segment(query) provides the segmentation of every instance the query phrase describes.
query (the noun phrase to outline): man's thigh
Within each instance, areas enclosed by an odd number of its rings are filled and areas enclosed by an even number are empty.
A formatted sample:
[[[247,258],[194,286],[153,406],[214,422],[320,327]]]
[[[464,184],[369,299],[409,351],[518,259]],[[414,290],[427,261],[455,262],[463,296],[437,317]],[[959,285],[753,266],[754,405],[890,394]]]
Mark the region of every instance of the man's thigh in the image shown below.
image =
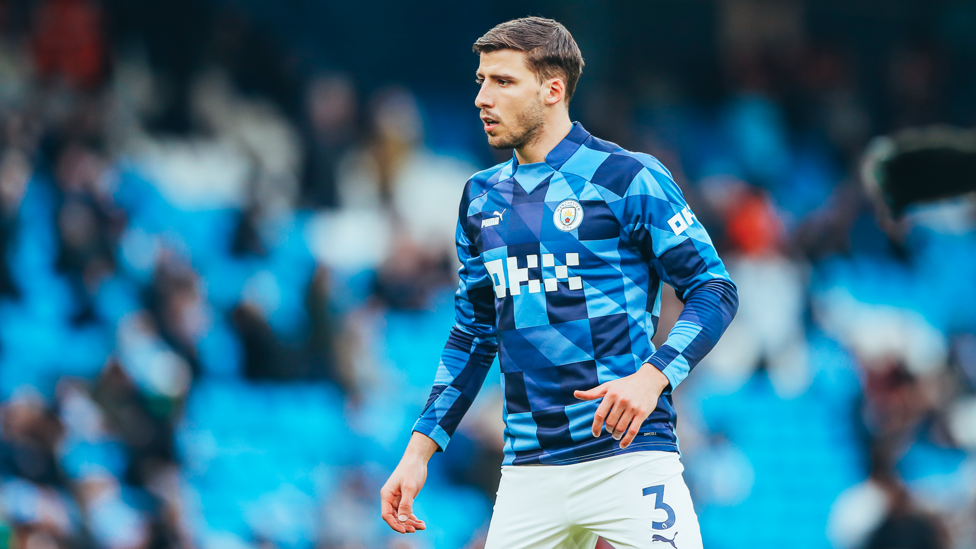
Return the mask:
[[[502,468],[502,474],[487,538],[485,549],[594,549],[598,537],[591,532],[569,523],[566,511],[568,498],[566,481],[569,476],[565,468],[556,466],[525,466],[513,467],[507,466]]]
[[[570,513],[578,518],[577,522],[591,532],[604,538],[616,549],[701,549],[702,543],[698,521],[688,489],[682,477],[683,469],[678,454],[669,452],[638,452],[599,461],[605,461],[607,475],[604,480],[573,495],[574,507]]]

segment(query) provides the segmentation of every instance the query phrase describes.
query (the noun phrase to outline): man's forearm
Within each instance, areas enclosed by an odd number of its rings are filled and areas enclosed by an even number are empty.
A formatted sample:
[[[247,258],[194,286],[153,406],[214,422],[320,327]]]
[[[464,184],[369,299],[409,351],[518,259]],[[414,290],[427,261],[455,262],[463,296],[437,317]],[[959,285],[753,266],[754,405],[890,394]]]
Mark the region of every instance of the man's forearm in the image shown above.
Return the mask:
[[[715,345],[734,317],[738,307],[738,297],[735,285],[728,279],[715,279],[704,284],[688,297],[684,307],[667,340],[646,362],[655,366],[667,376],[672,390],[686,377],[688,373]]]
[[[460,422],[479,392],[489,371],[497,352],[497,337],[492,333],[476,335],[469,332],[470,327],[466,328],[456,325],[452,329],[444,348],[429,398],[420,417],[413,427],[414,431],[427,436],[439,445],[440,449],[445,449]]]
[[[429,437],[421,433],[415,431],[412,435],[401,461],[419,462],[425,465],[438,449],[438,444]]]

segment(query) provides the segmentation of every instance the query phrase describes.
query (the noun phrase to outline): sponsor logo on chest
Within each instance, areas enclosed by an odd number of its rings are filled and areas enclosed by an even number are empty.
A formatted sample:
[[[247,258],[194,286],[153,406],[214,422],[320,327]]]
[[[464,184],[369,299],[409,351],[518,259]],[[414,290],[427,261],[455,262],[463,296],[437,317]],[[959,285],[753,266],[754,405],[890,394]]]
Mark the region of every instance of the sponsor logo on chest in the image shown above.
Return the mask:
[[[530,278],[530,269],[536,269],[539,265],[539,255],[534,254],[526,255],[522,261],[517,257],[509,257],[485,262],[484,266],[490,277],[493,285],[496,297],[501,300],[506,297],[509,291],[513,296],[522,294],[523,283],[529,294],[544,291],[548,293],[558,291],[560,281],[571,290],[583,290],[582,277],[571,274],[569,268],[580,266],[579,253],[566,253],[562,264],[556,265],[555,254],[547,253],[541,255],[542,263],[542,280]],[[520,262],[525,264],[525,267],[519,267]]]

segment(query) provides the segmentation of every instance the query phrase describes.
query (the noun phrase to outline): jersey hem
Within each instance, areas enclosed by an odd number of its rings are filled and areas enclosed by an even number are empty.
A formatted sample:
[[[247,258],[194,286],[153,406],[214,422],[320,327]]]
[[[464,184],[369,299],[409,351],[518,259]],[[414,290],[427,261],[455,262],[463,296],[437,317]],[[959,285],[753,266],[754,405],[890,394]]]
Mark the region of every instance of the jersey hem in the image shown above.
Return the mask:
[[[610,457],[642,451],[663,451],[672,452],[680,454],[677,444],[673,442],[654,441],[641,443],[635,442],[626,448],[622,449],[618,447],[612,450],[573,458],[548,461],[536,464],[521,464],[507,463],[502,465],[508,466],[521,467],[529,467],[543,465],[561,466],[587,462]]]

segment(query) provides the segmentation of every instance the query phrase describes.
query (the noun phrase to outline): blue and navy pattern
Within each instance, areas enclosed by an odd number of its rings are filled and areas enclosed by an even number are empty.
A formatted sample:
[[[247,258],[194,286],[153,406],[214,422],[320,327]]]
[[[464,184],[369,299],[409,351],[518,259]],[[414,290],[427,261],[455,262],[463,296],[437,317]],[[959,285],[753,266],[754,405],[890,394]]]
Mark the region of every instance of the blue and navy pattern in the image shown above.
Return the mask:
[[[668,170],[655,158],[594,138],[579,123],[540,163],[518,165],[516,158],[473,176],[464,189],[456,232],[460,282],[456,297],[456,322],[446,343],[429,400],[414,430],[431,437],[443,450],[481,387],[494,358],[498,353],[504,394],[505,464],[570,464],[633,451],[652,450],[678,451],[671,392],[714,345],[732,320],[738,305],[737,292],[706,231],[694,217]],[[590,427],[600,401],[578,401],[572,394],[632,374],[647,361],[660,369],[671,382],[632,444],[623,451],[608,432],[594,438]],[[665,343],[656,351],[650,340],[657,329],[663,283],[671,284],[686,305]],[[580,204],[582,220],[555,218],[569,200]]]

